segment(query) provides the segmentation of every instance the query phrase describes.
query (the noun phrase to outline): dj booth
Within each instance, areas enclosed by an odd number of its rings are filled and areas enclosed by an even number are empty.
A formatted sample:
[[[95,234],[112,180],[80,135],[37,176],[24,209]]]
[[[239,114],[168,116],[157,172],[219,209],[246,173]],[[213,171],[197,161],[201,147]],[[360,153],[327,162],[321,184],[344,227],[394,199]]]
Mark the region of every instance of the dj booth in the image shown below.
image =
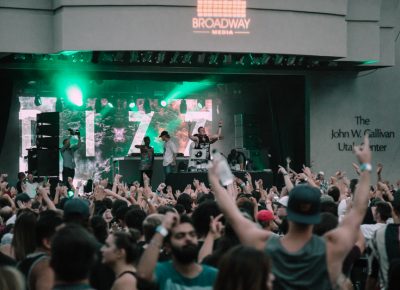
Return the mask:
[[[176,189],[183,191],[187,184],[193,184],[193,179],[197,179],[201,182],[204,182],[207,186],[209,185],[206,171],[188,172],[186,170],[189,161],[189,157],[176,157],[178,172],[169,174],[165,180],[162,164],[163,160],[162,156],[155,156],[154,160],[152,184],[154,190],[160,183],[165,181],[167,185],[172,185]],[[120,173],[123,177],[122,180],[129,183],[140,179],[140,172],[139,168],[140,162],[140,157],[118,157],[112,159],[112,174]],[[249,171],[253,180],[263,179],[264,186],[269,187],[272,185],[273,177],[271,170],[266,170],[262,171]],[[233,174],[245,181],[244,171],[234,171]]]

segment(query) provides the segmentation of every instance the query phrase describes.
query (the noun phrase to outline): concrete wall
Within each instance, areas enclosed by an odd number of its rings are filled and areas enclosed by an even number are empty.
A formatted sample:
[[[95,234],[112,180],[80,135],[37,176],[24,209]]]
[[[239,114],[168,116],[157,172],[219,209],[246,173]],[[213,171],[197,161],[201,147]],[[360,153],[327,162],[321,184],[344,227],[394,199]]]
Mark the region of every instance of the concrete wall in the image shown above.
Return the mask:
[[[385,57],[391,50],[381,50],[381,27],[392,28],[393,8],[399,0],[287,0],[283,1],[247,0],[246,17],[233,19],[247,21],[249,27],[235,31],[242,33],[229,36],[223,35],[212,35],[209,29],[198,30],[192,27],[193,21],[198,17],[196,0],[111,0],[42,0],[38,1],[18,0],[0,0],[0,52],[34,52],[51,53],[67,50],[162,50],[272,53],[323,56],[352,60],[386,60],[381,65],[393,65],[390,57]]]
[[[380,133],[377,129],[387,133],[387,138],[381,136],[369,138],[371,145],[381,145],[374,148],[373,157],[373,166],[382,161],[384,165],[383,175],[385,179],[389,179],[393,182],[400,179],[400,173],[398,168],[400,157],[400,100],[399,96],[400,86],[400,67],[398,63],[395,67],[357,73],[328,73],[308,74],[307,81],[310,103],[310,158],[318,170],[324,170],[328,174],[332,174],[339,169],[345,170],[351,176],[355,176],[351,164],[355,159],[351,151],[342,151],[345,144],[352,145],[354,141],[358,145],[363,138],[353,137],[352,131],[359,130],[363,133],[367,129]],[[400,56],[400,44],[398,40],[395,47],[397,64]],[[397,25],[395,32],[398,36],[400,17],[396,21]],[[360,115],[363,120],[355,118]],[[396,14],[400,16],[399,9]],[[350,132],[348,138],[346,132]]]

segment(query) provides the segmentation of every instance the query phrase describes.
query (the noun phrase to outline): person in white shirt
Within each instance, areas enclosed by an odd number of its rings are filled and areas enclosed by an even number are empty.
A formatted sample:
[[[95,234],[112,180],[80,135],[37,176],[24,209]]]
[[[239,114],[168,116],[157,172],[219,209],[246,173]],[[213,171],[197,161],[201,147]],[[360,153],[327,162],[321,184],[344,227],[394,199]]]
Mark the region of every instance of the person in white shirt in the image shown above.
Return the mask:
[[[373,238],[373,236],[376,230],[386,225],[389,219],[392,215],[392,209],[390,205],[386,202],[382,201],[377,201],[371,207],[374,219],[376,222],[376,224],[362,224],[360,228],[367,242],[368,241]]]
[[[28,173],[26,182],[22,187],[22,188],[26,194],[27,193],[31,199],[35,198],[37,193],[38,184],[35,180],[34,182],[34,177],[32,173]]]
[[[162,131],[159,137],[165,142],[164,145],[163,163],[163,167],[165,175],[165,178],[169,173],[175,172],[176,164],[177,146],[173,143],[169,134],[167,131]]]

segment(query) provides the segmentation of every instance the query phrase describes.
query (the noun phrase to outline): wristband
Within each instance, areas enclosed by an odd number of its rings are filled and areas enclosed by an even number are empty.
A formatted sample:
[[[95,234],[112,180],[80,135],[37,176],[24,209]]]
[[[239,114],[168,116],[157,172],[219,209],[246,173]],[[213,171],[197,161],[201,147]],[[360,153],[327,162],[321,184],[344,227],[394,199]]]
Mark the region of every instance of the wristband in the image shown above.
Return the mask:
[[[364,163],[360,165],[360,171],[362,172],[366,171],[371,172],[372,170],[372,165],[369,163]]]
[[[168,235],[168,231],[164,226],[160,225],[158,226],[157,227],[155,231],[160,234],[164,237],[166,237]]]
[[[240,185],[241,188],[245,187],[245,183],[243,181]]]

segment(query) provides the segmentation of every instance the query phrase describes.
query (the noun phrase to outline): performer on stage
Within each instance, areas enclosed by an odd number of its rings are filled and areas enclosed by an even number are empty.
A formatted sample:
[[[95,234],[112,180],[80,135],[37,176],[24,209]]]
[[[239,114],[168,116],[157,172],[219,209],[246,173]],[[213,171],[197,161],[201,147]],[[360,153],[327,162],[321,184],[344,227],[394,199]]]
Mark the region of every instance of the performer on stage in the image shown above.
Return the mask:
[[[192,135],[192,132],[191,123],[188,123],[188,136],[195,144],[194,149],[206,149],[206,159],[210,161],[210,145],[214,143],[220,139],[221,137],[222,121],[219,121],[217,134],[210,136],[207,135],[204,127],[199,127],[198,130],[198,134]]]
[[[176,164],[177,148],[176,146],[171,139],[170,134],[166,131],[162,131],[159,137],[164,141],[164,146],[163,163],[163,167],[165,175],[165,178],[170,172],[175,172]]]
[[[152,172],[153,174],[154,153],[154,148],[150,146],[150,138],[146,135],[143,139],[143,144],[141,145],[135,145],[135,148],[139,148],[140,150],[140,177],[142,187],[143,185],[143,173],[145,173],[149,178],[151,184]]]
[[[63,182],[68,186],[69,186],[68,179],[68,177],[74,178],[75,172],[75,168],[76,166],[74,158],[74,153],[79,149],[81,145],[81,141],[80,132],[78,131],[74,131],[71,129],[69,129],[71,135],[67,138],[63,140],[63,147],[60,149],[62,158],[63,158],[63,170],[62,174]],[[78,138],[78,144],[74,146],[71,146],[70,141],[70,140],[73,135],[76,135]]]

